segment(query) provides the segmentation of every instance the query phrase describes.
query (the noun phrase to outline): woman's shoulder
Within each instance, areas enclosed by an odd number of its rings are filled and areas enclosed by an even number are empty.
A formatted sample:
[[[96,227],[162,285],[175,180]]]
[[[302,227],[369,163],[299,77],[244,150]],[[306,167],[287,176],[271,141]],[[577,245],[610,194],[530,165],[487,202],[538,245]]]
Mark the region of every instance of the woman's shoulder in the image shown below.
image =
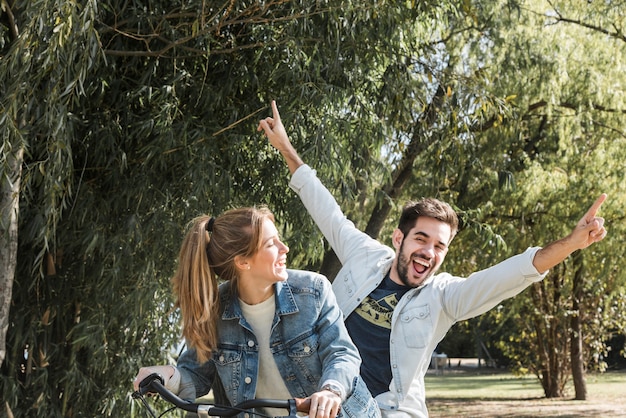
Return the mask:
[[[287,269],[288,276],[288,280],[291,281],[305,281],[303,282],[314,280],[327,280],[325,276],[319,273],[311,271],[294,269]]]
[[[277,292],[278,299],[284,303],[293,303],[300,308],[307,306],[313,306],[317,309],[323,304],[329,304],[336,305],[336,301],[332,289],[331,283],[324,275],[310,271],[300,270],[288,270],[288,277],[287,281],[278,283]],[[288,302],[289,298],[292,302]],[[291,296],[291,300],[288,296]]]
[[[330,287],[330,283],[327,278],[323,275],[315,272],[303,270],[288,269],[288,277],[287,282],[291,288],[319,288]]]

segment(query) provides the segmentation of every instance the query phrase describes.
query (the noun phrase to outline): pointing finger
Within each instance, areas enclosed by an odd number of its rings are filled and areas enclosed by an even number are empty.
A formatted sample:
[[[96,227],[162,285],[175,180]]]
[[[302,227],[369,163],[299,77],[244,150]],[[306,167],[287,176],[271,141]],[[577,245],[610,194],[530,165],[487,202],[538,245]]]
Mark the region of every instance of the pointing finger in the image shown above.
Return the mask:
[[[604,193],[602,193],[590,208],[585,215],[584,218],[587,222],[591,222],[596,216],[598,211],[603,203],[606,199],[608,194]]]
[[[280,115],[275,100],[272,100],[271,107],[272,105],[273,118],[278,122],[280,122]]]

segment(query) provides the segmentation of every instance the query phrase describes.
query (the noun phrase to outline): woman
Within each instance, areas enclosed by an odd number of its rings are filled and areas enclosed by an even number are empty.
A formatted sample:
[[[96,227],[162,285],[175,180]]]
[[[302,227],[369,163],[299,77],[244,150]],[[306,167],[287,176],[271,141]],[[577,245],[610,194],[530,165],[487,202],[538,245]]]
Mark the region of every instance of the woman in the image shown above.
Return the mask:
[[[157,366],[141,368],[134,382],[135,389],[144,377],[155,372],[163,376],[167,387],[184,398],[200,397],[212,390],[217,402],[235,403],[254,398],[286,399],[296,397],[310,397],[309,417],[379,417],[380,413],[375,402],[359,376],[360,356],[347,333],[328,280],[320,274],[286,269],[286,255],[289,249],[279,238],[272,213],[266,207],[233,209],[216,218],[202,216],[194,220],[181,246],[177,271],[172,280],[178,306],[181,310],[183,334],[189,348],[181,357],[176,366]],[[283,415],[284,411],[266,411],[269,415]]]

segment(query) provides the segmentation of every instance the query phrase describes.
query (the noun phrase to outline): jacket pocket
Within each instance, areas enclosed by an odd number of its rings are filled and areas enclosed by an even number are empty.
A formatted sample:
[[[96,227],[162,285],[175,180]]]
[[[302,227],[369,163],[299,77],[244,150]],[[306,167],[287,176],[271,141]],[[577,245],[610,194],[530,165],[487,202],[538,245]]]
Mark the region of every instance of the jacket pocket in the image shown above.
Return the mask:
[[[322,364],[319,355],[319,340],[317,334],[311,334],[308,337],[295,342],[288,347],[287,353],[288,364],[282,364],[285,370],[293,370],[294,376],[304,384],[302,380],[306,381],[311,385],[317,385],[321,376]],[[280,369],[281,364],[278,364]]]
[[[402,326],[402,331],[407,346],[415,348],[424,348],[427,344],[433,332],[432,318],[430,312],[429,305],[421,305],[402,312],[399,318]]]
[[[232,396],[232,391],[237,389],[241,381],[242,367],[242,360],[243,354],[241,350],[224,349],[223,348],[217,350],[213,355],[213,359],[215,363],[217,371],[219,375],[225,390]]]
[[[289,346],[288,351],[290,357],[294,359],[302,358],[306,358],[316,354],[319,346],[318,337],[316,334],[311,334],[306,338],[299,341],[295,342]]]

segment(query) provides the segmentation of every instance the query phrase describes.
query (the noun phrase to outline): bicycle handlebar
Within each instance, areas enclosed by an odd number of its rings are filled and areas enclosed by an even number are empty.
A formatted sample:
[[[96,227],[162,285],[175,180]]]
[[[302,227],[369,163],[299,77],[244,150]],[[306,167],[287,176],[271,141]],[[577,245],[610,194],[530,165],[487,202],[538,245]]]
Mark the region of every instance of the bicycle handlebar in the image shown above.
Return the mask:
[[[253,408],[265,407],[286,409],[289,413],[289,417],[296,417],[297,412],[308,412],[310,407],[310,399],[295,398],[286,400],[266,399],[256,399],[245,401],[233,406],[226,406],[202,403],[198,403],[182,399],[170,391],[165,387],[163,377],[156,373],[152,373],[140,382],[138,390],[132,394],[134,398],[141,398],[148,393],[157,393],[164,399],[178,408],[189,412],[196,413],[201,418],[207,418],[212,416],[231,417]]]

